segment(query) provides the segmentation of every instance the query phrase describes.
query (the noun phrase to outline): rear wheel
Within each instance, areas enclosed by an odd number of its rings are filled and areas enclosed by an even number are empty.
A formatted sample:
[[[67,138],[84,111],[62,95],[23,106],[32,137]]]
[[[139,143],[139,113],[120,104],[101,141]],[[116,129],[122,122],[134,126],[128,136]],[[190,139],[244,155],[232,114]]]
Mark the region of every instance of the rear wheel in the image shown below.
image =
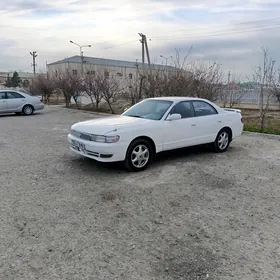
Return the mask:
[[[125,167],[130,171],[132,171],[136,172],[145,170],[151,162],[153,157],[153,152],[154,154],[152,147],[150,143],[144,139],[137,139],[131,143],[127,151],[126,158],[124,162]]]
[[[214,143],[213,144],[214,151],[220,153],[225,152],[228,148],[231,141],[231,133],[229,129],[225,128],[224,127],[218,134]]]
[[[32,115],[34,111],[34,108],[30,105],[25,105],[23,108],[22,113],[25,115]]]

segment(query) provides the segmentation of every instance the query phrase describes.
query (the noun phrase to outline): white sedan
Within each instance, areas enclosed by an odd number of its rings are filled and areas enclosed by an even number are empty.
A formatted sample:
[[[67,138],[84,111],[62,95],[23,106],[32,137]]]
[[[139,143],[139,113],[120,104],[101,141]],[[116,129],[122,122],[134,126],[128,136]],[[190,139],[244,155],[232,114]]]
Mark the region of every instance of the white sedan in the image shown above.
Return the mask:
[[[164,151],[203,144],[211,144],[216,152],[225,152],[234,138],[240,136],[243,130],[243,125],[241,111],[236,109],[224,109],[205,99],[185,97],[160,97],[154,98],[146,99],[132,106],[121,115],[105,117],[81,122],[72,125],[70,134],[68,136],[68,142],[72,151],[83,156],[102,162],[113,162],[120,161],[124,162],[126,168],[131,171],[142,171],[149,165],[157,153]]]
[[[44,104],[40,98],[33,96],[21,91],[6,89],[1,89],[0,92],[0,114],[11,113],[21,114],[28,115],[32,115],[34,111],[41,110],[44,108]]]

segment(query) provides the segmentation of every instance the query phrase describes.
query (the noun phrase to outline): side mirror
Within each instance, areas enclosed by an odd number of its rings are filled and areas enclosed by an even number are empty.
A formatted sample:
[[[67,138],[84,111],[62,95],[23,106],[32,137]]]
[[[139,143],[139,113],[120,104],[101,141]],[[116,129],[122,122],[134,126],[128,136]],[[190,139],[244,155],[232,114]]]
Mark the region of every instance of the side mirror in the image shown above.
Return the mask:
[[[167,119],[168,121],[172,121],[181,119],[181,115],[179,114],[173,114],[169,115]]]

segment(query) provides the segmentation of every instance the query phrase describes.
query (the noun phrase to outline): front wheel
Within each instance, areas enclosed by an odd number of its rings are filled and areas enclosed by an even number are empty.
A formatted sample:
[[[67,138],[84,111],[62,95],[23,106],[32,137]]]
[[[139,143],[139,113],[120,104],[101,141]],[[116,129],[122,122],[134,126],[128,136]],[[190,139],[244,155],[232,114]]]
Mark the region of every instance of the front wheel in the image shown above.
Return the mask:
[[[144,139],[140,139],[133,141],[130,145],[127,151],[126,158],[124,164],[126,168],[130,171],[132,171],[136,172],[145,170],[151,162],[153,157],[153,150],[149,142]]]
[[[228,149],[231,139],[231,135],[229,129],[222,129],[218,134],[214,143],[213,144],[214,151],[220,153],[224,152]]]

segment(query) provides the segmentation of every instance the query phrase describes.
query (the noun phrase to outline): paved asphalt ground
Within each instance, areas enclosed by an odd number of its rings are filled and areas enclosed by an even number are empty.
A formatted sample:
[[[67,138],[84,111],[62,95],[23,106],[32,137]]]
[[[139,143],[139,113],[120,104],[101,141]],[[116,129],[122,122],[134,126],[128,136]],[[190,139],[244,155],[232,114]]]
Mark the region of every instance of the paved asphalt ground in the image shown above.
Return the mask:
[[[7,280],[17,279],[26,280],[40,279],[45,280],[83,280],[92,279],[153,280],[178,279],[249,280],[280,279],[280,140],[259,136],[244,135],[233,142],[227,153],[214,154],[204,149],[188,149],[160,156],[149,169],[141,173],[129,173],[116,165],[102,165],[76,155],[69,151],[66,139],[70,124],[97,116],[92,114],[58,107],[51,107],[30,117],[8,115],[0,118],[0,279]]]

